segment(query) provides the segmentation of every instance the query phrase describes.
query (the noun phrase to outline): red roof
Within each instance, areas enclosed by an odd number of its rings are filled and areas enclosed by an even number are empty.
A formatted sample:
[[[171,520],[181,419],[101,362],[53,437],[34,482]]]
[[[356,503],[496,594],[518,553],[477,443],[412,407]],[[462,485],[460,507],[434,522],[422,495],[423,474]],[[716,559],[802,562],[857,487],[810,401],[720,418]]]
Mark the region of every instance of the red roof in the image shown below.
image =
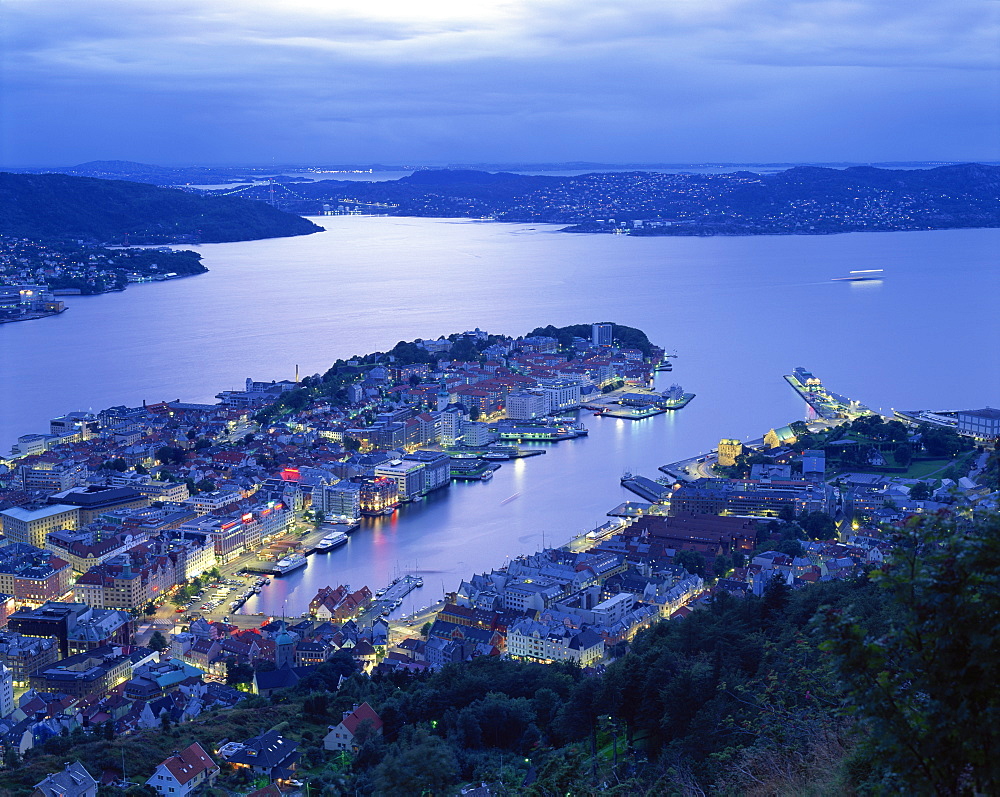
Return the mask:
[[[353,736],[357,731],[361,723],[366,720],[371,722],[374,730],[380,731],[383,725],[381,719],[371,706],[366,701],[343,719],[342,724]]]
[[[200,745],[196,742],[166,760],[160,765],[165,767],[179,784],[184,785],[200,774],[218,767]]]

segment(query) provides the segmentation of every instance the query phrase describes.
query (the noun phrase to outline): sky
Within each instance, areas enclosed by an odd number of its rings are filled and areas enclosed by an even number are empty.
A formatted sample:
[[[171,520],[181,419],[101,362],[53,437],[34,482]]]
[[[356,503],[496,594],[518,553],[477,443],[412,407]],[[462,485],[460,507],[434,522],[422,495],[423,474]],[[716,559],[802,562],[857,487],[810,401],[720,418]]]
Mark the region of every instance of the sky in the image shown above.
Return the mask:
[[[610,163],[1000,161],[1000,3],[983,0],[368,0],[4,0],[0,28],[0,166],[57,166],[114,158],[166,165],[283,164],[413,164],[598,161]]]

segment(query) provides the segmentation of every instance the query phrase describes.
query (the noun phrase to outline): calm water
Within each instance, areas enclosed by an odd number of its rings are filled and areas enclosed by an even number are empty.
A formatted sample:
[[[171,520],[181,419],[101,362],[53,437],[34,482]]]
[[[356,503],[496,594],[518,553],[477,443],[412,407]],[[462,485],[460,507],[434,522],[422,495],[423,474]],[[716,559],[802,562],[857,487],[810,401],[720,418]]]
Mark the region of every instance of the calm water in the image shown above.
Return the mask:
[[[346,548],[313,558],[308,568],[269,588],[262,609],[300,611],[318,586],[340,582],[378,587],[398,572],[419,570],[428,585],[411,598],[422,605],[469,573],[502,563],[506,557],[569,537],[602,521],[604,512],[629,496],[617,483],[623,469],[654,474],[656,465],[714,447],[720,436],[750,437],[803,415],[803,406],[780,376],[799,364],[811,369],[834,389],[887,411],[894,406],[950,409],[1000,404],[998,230],[854,234],[831,236],[660,239],[560,234],[551,227],[408,218],[324,217],[326,232],[307,237],[200,246],[210,273],[174,282],[130,287],[125,294],[71,298],[70,311],[57,318],[0,326],[3,389],[0,393],[0,445],[5,451],[18,434],[47,430],[47,419],[70,410],[164,400],[210,401],[217,391],[241,386],[246,377],[277,379],[323,371],[336,358],[389,348],[397,342],[475,328],[520,335],[539,325],[613,320],[645,329],[653,341],[679,353],[671,380],[698,395],[682,412],[638,423],[586,417],[591,437],[548,447],[546,455],[504,465],[489,483],[462,484],[357,532]],[[886,268],[884,283],[834,283],[829,278],[862,268]]]

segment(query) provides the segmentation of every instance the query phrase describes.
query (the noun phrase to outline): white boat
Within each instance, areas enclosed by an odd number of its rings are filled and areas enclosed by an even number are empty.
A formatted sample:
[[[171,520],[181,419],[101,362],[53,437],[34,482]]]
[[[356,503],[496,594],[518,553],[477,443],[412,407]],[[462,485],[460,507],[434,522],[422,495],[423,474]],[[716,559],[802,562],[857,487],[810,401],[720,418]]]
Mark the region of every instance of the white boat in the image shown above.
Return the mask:
[[[275,566],[275,576],[285,575],[307,565],[307,558],[302,553],[294,553],[279,560]]]
[[[493,471],[494,470],[490,469],[483,472],[483,473],[479,478],[484,481],[489,480],[493,478]]]
[[[348,537],[344,531],[339,531],[328,535],[321,539],[316,548],[317,552],[324,552],[340,546],[347,543]]]

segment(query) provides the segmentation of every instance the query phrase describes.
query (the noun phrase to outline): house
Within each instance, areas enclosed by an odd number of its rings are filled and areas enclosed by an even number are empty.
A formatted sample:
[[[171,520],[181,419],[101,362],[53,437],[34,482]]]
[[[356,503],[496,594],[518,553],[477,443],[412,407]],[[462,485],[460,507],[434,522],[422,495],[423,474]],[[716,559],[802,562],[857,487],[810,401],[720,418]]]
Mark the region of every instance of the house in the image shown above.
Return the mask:
[[[365,702],[359,706],[355,705],[352,711],[344,713],[341,723],[335,726],[330,726],[329,732],[324,738],[324,749],[331,751],[343,751],[350,750],[356,752],[358,747],[353,743],[363,722],[368,722],[375,733],[381,735],[383,724],[379,716],[369,704]]]
[[[196,741],[183,750],[175,753],[160,764],[146,783],[163,795],[171,795],[178,797],[189,794],[204,786],[211,787],[220,771],[219,767]]]
[[[34,787],[31,797],[96,797],[98,783],[88,772],[79,761],[71,763],[66,763],[62,771],[49,775]]]
[[[230,763],[238,768],[246,768],[273,781],[291,779],[300,756],[297,744],[272,730],[251,739],[245,743],[228,743],[218,752]]]

